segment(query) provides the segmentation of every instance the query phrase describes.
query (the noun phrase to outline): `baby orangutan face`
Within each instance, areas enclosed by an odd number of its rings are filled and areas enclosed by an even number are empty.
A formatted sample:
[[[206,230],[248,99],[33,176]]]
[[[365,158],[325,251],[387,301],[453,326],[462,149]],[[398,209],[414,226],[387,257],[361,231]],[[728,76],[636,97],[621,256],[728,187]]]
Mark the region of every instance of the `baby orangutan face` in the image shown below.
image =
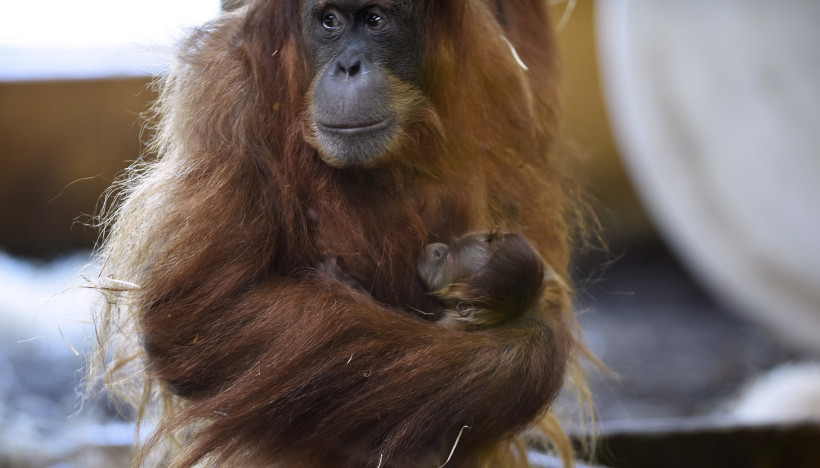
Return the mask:
[[[463,329],[480,328],[499,324],[518,317],[537,306],[543,290],[544,274],[544,263],[525,239],[518,234],[480,231],[469,233],[457,239],[450,246],[440,243],[428,244],[417,265],[418,274],[428,290],[444,303],[445,313],[439,323],[450,328]]]
[[[426,246],[424,253],[418,264],[418,271],[422,281],[428,289],[433,292],[443,289],[479,271],[487,262],[491,255],[490,242],[486,233],[471,233],[456,240],[451,246],[441,243],[433,243]]]

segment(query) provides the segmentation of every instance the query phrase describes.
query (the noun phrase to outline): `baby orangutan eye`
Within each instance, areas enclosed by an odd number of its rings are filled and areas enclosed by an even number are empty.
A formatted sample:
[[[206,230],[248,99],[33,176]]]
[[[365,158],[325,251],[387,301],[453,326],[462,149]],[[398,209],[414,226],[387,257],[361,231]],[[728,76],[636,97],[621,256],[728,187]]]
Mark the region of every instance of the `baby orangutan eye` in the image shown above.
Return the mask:
[[[464,301],[461,301],[456,305],[456,309],[461,317],[470,318],[474,317],[473,309],[473,305]]]

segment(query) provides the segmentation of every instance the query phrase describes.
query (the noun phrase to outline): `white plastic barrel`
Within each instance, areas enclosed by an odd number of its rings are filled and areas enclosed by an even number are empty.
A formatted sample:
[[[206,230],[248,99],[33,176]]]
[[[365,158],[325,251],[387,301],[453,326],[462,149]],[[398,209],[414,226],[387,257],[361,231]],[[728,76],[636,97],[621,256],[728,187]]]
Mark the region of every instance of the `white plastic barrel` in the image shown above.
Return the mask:
[[[820,1],[728,0],[715,1],[599,0],[596,4],[596,33],[608,112],[628,172],[651,217],[677,253],[711,291],[770,326],[782,336],[809,349],[820,351]]]

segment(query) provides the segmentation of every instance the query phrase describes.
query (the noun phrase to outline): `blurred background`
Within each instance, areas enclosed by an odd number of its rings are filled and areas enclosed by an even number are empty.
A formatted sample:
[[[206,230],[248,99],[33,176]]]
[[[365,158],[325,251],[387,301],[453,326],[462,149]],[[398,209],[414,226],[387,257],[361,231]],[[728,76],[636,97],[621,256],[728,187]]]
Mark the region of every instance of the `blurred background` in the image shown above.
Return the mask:
[[[617,443],[617,434],[673,434],[679,446],[681,431],[738,434],[750,428],[813,426],[820,416],[820,184],[820,2],[746,0],[657,2],[652,0],[577,0],[552,5],[561,57],[564,128],[580,157],[573,170],[584,185],[601,225],[601,239],[579,253],[574,270],[579,290],[577,305],[586,342],[614,374],[592,373],[592,386],[601,432]],[[9,0],[0,5],[0,467],[87,467],[126,466],[133,431],[105,400],[81,406],[75,391],[83,354],[90,346],[89,309],[96,296],[84,284],[82,269],[98,235],[89,225],[102,193],[121,170],[139,156],[144,140],[139,116],[155,97],[149,82],[168,63],[169,49],[184,30],[220,13],[219,0],[97,0],[18,2]],[[787,442],[777,442],[795,453],[805,447],[789,445],[796,439],[820,442],[814,434],[787,432]]]

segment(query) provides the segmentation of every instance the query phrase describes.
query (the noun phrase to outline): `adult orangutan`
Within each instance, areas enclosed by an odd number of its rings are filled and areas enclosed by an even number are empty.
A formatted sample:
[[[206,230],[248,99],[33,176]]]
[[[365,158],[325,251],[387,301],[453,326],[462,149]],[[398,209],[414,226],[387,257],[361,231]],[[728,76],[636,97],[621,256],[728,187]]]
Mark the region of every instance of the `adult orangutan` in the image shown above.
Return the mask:
[[[416,275],[416,261],[428,243],[447,242],[467,231],[496,228],[525,233],[558,277],[566,277],[572,210],[557,154],[554,51],[544,0],[258,0],[196,31],[182,46],[176,63],[161,80],[152,158],[136,163],[120,186],[120,199],[106,217],[107,237],[98,253],[107,303],[97,322],[101,341],[97,363],[113,351],[115,362],[107,364],[111,386],[128,377],[142,382],[132,399],[140,409],[162,408],[160,425],[150,447],[178,443],[160,463],[173,466],[214,465],[303,467],[434,466],[525,465],[527,460],[511,449],[515,436],[544,417],[579,349],[566,288],[543,297],[540,316],[527,327],[498,326],[476,331],[452,330],[434,323],[441,308]],[[350,280],[339,282],[329,265]]]

